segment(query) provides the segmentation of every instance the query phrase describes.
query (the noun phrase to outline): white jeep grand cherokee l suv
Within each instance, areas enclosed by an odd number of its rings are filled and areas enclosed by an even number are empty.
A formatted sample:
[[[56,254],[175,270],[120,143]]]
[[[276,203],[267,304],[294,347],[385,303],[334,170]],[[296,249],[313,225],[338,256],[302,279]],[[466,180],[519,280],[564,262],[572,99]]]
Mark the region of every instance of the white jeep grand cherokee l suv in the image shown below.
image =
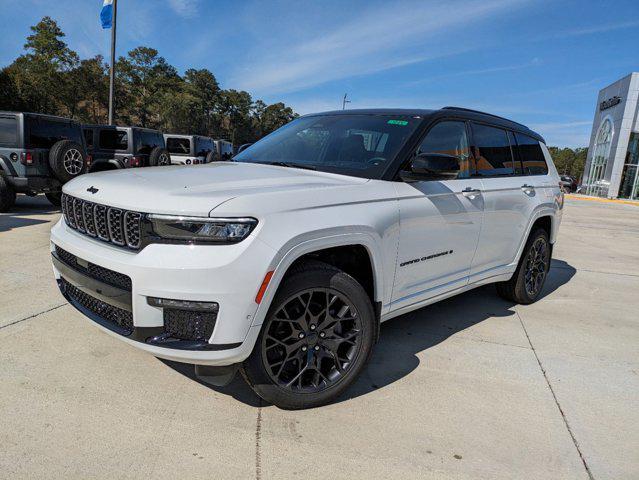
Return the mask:
[[[558,176],[542,137],[520,124],[480,112],[448,107],[440,110],[354,110],[308,115],[291,122],[235,156],[234,161],[195,166],[137,169],[84,175],[64,185],[63,218],[51,231],[51,249],[55,276],[65,298],[104,331],[160,358],[195,364],[198,375],[217,385],[230,381],[238,367],[259,397],[283,408],[307,408],[327,403],[346,390],[362,371],[377,340],[381,322],[483,284],[496,283],[498,292],[510,301],[527,304],[540,298],[564,206]]]

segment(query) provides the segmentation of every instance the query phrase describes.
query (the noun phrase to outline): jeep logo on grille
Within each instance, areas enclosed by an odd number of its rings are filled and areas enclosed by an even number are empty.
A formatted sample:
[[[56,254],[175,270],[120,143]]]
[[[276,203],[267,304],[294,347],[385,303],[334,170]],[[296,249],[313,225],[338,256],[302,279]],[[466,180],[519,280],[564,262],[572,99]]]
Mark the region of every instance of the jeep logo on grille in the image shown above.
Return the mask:
[[[97,193],[100,190],[92,186],[91,187],[87,189],[87,191],[93,194]]]

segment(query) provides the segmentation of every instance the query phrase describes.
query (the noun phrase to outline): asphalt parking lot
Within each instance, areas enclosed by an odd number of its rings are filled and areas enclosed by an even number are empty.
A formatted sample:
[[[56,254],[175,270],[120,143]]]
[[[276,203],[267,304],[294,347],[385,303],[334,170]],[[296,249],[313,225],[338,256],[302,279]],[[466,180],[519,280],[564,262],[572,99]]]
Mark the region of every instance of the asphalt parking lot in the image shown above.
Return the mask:
[[[639,207],[568,199],[549,279],[542,299],[532,306],[515,306],[497,297],[492,287],[484,287],[385,323],[370,366],[349,394],[332,405],[314,410],[291,412],[263,404],[238,377],[228,388],[210,388],[194,380],[191,369],[143,354],[102,333],[64,302],[54,283],[49,260],[49,228],[60,215],[42,198],[21,197],[13,214],[0,214],[0,478],[318,478],[585,479],[637,479],[639,470]]]

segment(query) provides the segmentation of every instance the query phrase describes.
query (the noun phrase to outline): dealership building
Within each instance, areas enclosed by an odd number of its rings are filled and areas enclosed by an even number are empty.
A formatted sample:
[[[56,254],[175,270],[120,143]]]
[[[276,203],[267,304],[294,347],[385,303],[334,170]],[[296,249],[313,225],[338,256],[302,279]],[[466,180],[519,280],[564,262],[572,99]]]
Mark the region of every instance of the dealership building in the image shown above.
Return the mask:
[[[610,198],[621,198],[639,200],[639,73],[634,72],[602,89],[599,93],[582,184],[584,194]]]

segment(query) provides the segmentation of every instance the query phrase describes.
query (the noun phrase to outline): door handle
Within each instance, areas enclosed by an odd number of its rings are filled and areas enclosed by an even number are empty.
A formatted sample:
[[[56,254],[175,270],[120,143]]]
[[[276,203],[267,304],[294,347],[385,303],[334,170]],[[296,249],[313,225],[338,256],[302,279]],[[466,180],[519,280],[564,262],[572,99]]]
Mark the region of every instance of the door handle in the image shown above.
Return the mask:
[[[467,197],[473,197],[477,196],[481,194],[481,190],[475,188],[469,187],[467,187],[462,190],[462,194]]]
[[[527,184],[525,184],[521,186],[521,188],[524,192],[525,193],[530,193],[534,191],[535,191],[535,187],[531,185]]]

